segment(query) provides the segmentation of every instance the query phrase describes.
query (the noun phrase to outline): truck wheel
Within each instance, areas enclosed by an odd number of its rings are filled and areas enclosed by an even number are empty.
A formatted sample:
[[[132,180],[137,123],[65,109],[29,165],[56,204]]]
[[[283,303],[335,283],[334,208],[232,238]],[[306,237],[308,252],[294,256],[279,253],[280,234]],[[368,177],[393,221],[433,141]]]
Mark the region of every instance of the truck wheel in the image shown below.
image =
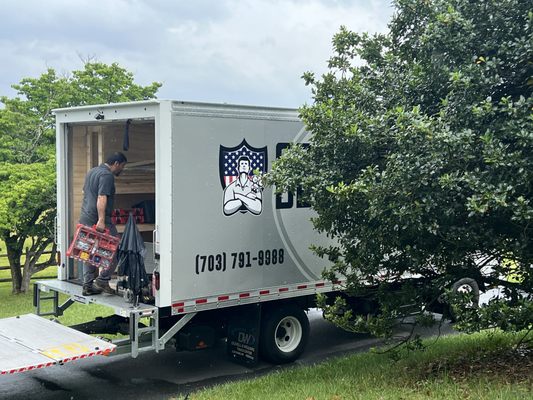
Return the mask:
[[[275,364],[289,363],[297,359],[303,352],[307,343],[309,332],[309,322],[307,316],[303,310],[295,306],[284,306],[278,309],[271,309],[263,314],[263,318],[261,324],[261,330],[259,347],[261,356],[266,360]]]
[[[479,287],[478,283],[474,279],[470,278],[463,278],[455,282],[452,286],[452,293],[472,293],[472,302],[467,305],[468,308],[474,309],[479,307],[480,294]],[[450,306],[449,311],[450,318],[452,322],[456,322],[457,318],[456,314]]]

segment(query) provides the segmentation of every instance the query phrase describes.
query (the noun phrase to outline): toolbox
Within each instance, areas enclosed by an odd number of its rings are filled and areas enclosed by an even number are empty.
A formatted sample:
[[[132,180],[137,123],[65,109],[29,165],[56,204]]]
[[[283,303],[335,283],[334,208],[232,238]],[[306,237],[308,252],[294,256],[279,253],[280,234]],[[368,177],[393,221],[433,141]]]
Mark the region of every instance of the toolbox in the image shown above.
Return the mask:
[[[93,227],[86,226],[82,224],[78,224],[74,238],[67,251],[67,256],[81,261],[89,263],[97,267],[102,267],[106,268],[110,266],[117,250],[120,239],[110,234],[108,230],[102,232],[98,231]]]

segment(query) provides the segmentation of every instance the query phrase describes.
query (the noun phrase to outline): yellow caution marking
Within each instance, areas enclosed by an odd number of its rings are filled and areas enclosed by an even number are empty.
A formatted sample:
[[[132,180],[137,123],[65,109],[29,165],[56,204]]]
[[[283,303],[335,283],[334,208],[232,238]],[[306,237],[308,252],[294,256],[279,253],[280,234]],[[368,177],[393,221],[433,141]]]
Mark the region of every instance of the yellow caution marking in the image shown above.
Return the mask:
[[[82,354],[90,353],[91,349],[78,343],[67,343],[69,344],[64,344],[57,347],[45,349],[40,353],[46,356],[55,359],[60,358],[64,358],[81,355]]]

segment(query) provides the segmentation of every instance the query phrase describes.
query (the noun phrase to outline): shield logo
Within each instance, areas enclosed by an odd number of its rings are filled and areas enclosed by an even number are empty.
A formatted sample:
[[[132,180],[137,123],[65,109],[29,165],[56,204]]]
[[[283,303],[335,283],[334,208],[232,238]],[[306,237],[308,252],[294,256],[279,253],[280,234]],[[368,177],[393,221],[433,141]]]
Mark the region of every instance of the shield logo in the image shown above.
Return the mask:
[[[268,161],[267,158],[267,147],[259,148],[255,148],[251,146],[244,140],[238,145],[231,148],[220,146],[219,155],[219,172],[221,185],[224,191],[223,202],[223,212],[225,216],[230,216],[239,213],[250,213],[253,215],[260,215],[262,211],[262,196],[263,186],[261,177],[267,170]]]
[[[238,160],[242,157],[248,157],[250,161],[251,165],[249,176],[252,177],[254,171],[258,170],[262,174],[266,173],[268,164],[267,153],[267,147],[257,148],[250,146],[244,138],[240,144],[231,148],[220,145],[219,158],[219,169],[220,181],[223,189],[224,189],[239,177],[238,164]]]

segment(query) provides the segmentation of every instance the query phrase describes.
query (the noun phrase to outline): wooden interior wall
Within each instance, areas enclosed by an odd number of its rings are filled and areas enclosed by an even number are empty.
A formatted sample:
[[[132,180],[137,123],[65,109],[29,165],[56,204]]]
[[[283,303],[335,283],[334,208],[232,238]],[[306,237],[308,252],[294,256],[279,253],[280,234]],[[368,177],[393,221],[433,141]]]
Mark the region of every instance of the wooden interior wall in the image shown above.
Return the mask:
[[[155,193],[155,152],[154,129],[153,123],[145,123],[141,124],[131,123],[129,130],[129,147],[128,151],[123,151],[123,144],[125,125],[118,125],[106,126],[103,131],[103,145],[106,155],[116,151],[121,151],[126,155],[128,162],[125,169],[120,176],[116,178],[116,186],[117,194],[140,194]]]
[[[94,135],[98,136],[98,131],[97,127],[78,126],[74,126],[72,131],[71,150],[71,164],[70,187],[71,191],[70,195],[72,207],[71,209],[74,225],[79,220],[80,210],[83,197],[83,186],[86,173],[92,166],[93,161],[92,144]],[[93,136],[93,130],[95,133]]]
[[[122,151],[124,129],[124,125],[74,126],[72,130],[71,155],[70,195],[72,207],[72,221],[75,225],[79,219],[83,195],[83,186],[86,173],[93,167],[105,161],[105,157],[112,152],[119,151],[123,152],[128,159],[128,163],[122,174],[116,178],[116,186],[115,207],[128,208],[132,205],[143,200],[155,199],[155,151],[154,128],[153,123],[146,123],[138,124],[132,123],[129,130],[130,146],[128,151]]]

